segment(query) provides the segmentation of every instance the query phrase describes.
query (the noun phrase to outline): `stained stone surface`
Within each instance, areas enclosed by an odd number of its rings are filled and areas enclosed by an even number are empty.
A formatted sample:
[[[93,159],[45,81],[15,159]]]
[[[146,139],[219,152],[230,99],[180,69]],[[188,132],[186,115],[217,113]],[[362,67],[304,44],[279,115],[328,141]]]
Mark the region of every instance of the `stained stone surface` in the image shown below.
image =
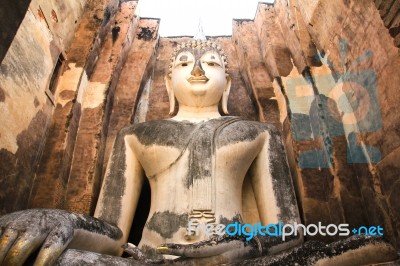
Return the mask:
[[[277,255],[262,257],[224,265],[235,265],[237,266],[244,265],[277,266],[282,265],[343,265],[362,265],[371,263],[388,266],[400,265],[393,247],[388,246],[384,239],[377,237],[354,236],[345,240],[332,243],[328,245],[317,241],[309,241],[300,247],[287,251]],[[57,262],[57,265],[77,265],[99,263],[109,265],[118,263],[118,265],[156,265],[136,261],[132,258],[120,258],[88,252],[71,249],[64,253]],[[176,263],[167,263],[167,265],[192,265],[186,264],[183,260]],[[374,250],[373,255],[370,250]]]
[[[308,241],[302,246],[278,255],[258,258],[237,263],[229,264],[230,265],[260,265],[267,266],[290,265],[362,265],[375,263],[386,262],[378,265],[398,265],[396,253],[394,251],[393,247],[390,247],[384,239],[377,237],[354,236],[345,240],[334,242],[328,245],[317,241]],[[371,248],[376,250],[371,255]]]

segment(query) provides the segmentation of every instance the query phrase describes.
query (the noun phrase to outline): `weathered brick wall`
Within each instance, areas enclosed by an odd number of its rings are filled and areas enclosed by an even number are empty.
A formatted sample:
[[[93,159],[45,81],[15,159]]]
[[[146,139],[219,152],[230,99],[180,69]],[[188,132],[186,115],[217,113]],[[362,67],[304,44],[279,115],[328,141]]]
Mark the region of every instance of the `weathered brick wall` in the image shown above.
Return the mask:
[[[29,202],[29,207],[64,208],[69,177],[71,170],[71,165],[74,155],[78,129],[82,114],[82,105],[84,92],[89,83],[89,79],[94,70],[95,64],[98,59],[101,50],[107,36],[115,22],[114,16],[118,8],[118,1],[112,1],[108,3],[100,1],[90,1],[86,7],[78,26],[74,39],[67,53],[67,57],[64,70],[59,80],[55,93],[55,109],[43,155],[39,165]]]
[[[362,225],[383,225],[387,236],[396,244],[400,231],[398,220],[400,214],[398,181],[400,174],[398,161],[399,133],[399,120],[396,103],[400,97],[396,90],[399,78],[399,51],[392,39],[396,20],[393,14],[397,12],[397,2],[392,0],[388,11],[381,8],[388,5],[369,1],[291,1],[281,0],[272,5],[260,4],[254,21],[236,21],[233,37],[238,52],[244,58],[247,65],[247,76],[263,76],[264,72],[251,66],[249,62],[259,62],[266,67],[273,84],[275,96],[278,101],[283,132],[304,223],[347,223],[355,227]],[[380,12],[376,9],[375,3],[379,6]],[[320,240],[333,240],[321,237]],[[254,47],[251,53],[248,47]],[[265,87],[264,92],[271,91]]]
[[[399,48],[400,46],[400,1],[396,0],[387,0],[389,1],[381,0],[374,0],[374,2],[384,23],[385,27],[389,30],[389,34],[393,37],[394,45]]]
[[[357,177],[369,224],[384,224],[386,235],[393,240],[398,241],[400,232],[399,221],[400,209],[399,190],[400,166],[398,162],[400,139],[398,131],[400,120],[397,103],[400,97],[398,93],[400,57],[398,48],[394,45],[393,40],[379,15],[373,1],[346,1],[335,3],[328,1],[318,1],[318,5],[310,7],[306,1],[300,3],[300,10],[309,26],[308,30],[318,48],[326,53],[329,60],[336,69],[332,74],[337,77],[344,73],[348,73],[348,81],[344,81],[342,85],[354,114],[356,123],[344,123],[345,134],[348,144],[347,163],[349,160],[358,161],[357,155],[364,157],[360,160],[365,162],[364,166],[360,163],[352,165],[354,169],[353,174],[340,172],[339,165],[337,175],[342,181],[342,199],[348,194],[354,195],[351,190],[346,191],[349,179]],[[339,40],[347,41],[347,46],[339,46]],[[363,54],[367,51],[371,52],[363,58]],[[355,207],[346,211],[350,213],[356,208]]]
[[[394,102],[398,94],[392,91],[393,98],[388,102],[387,93],[396,88],[398,73],[398,51],[386,27],[393,36],[397,6],[396,1],[391,1],[389,10],[381,10],[387,3],[379,3],[379,13],[372,1],[346,1],[342,2],[324,1],[289,1],[281,0],[272,5],[260,3],[255,19],[246,21],[239,20],[234,22],[234,39],[241,63],[241,68],[247,84],[255,91],[258,106],[264,108],[274,105],[268,102],[261,103],[260,92],[269,95],[270,99],[277,99],[286,146],[304,223],[348,223],[352,226],[384,224],[387,235],[396,241],[399,230],[396,226],[399,212],[396,181],[400,172],[396,163],[398,134],[391,130],[399,124],[396,113],[385,111],[396,108]],[[259,91],[252,79],[265,76],[265,68],[272,80],[273,95],[267,85]],[[262,84],[271,84],[266,78]],[[267,121],[275,121],[270,116]]]
[[[152,78],[159,38],[158,35],[159,20],[153,19],[140,19],[138,26],[134,35],[134,40],[120,75],[115,91],[110,120],[107,126],[108,128],[107,140],[103,166],[103,173],[104,173],[114,140],[119,130],[131,124],[134,120],[135,114],[138,108],[139,99],[142,95],[145,87]]]
[[[64,54],[71,41],[77,26],[75,22],[80,19],[85,1],[71,1],[64,3],[49,1],[34,0],[32,1],[15,1],[8,3],[2,3],[0,10],[1,38],[0,59],[0,181],[0,214],[26,208],[37,169],[46,141],[46,136],[54,107],[51,92],[49,92],[51,78],[60,53]],[[48,91],[49,98],[45,95]]]
[[[0,10],[0,32],[3,32],[0,36],[0,41],[2,45],[0,45],[0,62],[3,60],[10,46],[13,41],[18,30],[22,22],[29,7],[31,1],[21,1],[7,0],[2,2],[2,7]]]

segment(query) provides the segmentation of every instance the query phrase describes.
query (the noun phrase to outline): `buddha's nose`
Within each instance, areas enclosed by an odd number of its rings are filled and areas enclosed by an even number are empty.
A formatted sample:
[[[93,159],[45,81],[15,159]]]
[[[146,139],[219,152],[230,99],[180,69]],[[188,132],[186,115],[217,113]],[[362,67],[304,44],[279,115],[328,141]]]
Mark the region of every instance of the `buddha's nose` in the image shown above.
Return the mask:
[[[203,76],[205,73],[201,66],[200,60],[196,60],[195,64],[191,72],[191,75],[196,76]]]

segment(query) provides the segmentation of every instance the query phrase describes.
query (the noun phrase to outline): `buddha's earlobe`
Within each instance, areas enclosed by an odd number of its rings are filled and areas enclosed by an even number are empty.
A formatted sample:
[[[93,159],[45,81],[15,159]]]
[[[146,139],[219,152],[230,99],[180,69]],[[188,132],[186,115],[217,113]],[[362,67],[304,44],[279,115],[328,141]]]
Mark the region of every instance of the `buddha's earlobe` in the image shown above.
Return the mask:
[[[224,114],[229,114],[227,107],[228,103],[228,101],[231,85],[231,79],[229,75],[227,73],[226,76],[226,87],[223,93],[222,98],[222,103],[221,101],[222,106],[222,110]]]
[[[169,115],[172,115],[174,113],[175,107],[175,98],[171,83],[171,79],[170,74],[168,74],[164,76],[166,87],[169,99],[170,106]]]

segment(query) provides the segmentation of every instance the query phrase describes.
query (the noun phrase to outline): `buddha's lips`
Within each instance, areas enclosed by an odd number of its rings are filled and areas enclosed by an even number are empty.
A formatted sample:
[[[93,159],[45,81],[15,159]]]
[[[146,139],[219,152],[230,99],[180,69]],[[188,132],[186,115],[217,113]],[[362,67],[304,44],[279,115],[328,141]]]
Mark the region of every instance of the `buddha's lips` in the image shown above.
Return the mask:
[[[192,76],[187,79],[189,83],[196,82],[205,83],[209,80],[206,76],[202,76],[196,77],[196,76]]]

